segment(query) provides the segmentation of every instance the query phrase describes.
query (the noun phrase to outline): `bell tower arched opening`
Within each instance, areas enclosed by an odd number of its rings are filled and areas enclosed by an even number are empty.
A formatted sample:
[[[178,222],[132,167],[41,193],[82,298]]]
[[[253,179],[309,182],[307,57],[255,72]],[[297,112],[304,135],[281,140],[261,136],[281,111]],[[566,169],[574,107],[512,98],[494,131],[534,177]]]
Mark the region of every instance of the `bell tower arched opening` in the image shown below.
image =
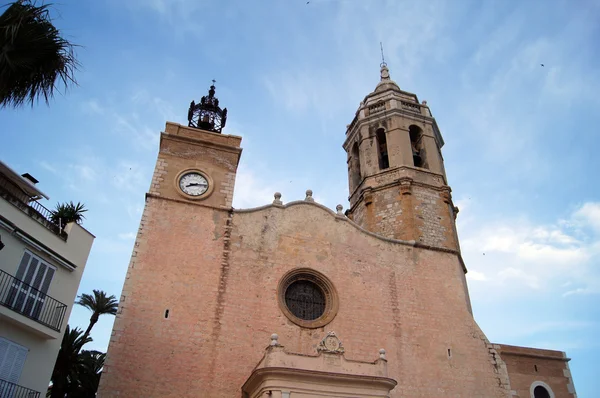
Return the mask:
[[[383,170],[389,168],[389,161],[387,145],[386,133],[384,129],[381,128],[376,131],[377,148],[378,152],[379,166],[380,170]]]
[[[361,170],[360,163],[360,158],[358,144],[359,143],[355,142],[352,147],[350,161],[350,171],[352,187],[353,190],[357,188],[360,184],[362,180]]]
[[[413,158],[413,163],[415,167],[425,168],[429,168],[426,161],[425,157],[425,153],[422,140],[423,134],[422,129],[415,125],[411,125],[409,128],[409,134],[411,143],[411,147]]]

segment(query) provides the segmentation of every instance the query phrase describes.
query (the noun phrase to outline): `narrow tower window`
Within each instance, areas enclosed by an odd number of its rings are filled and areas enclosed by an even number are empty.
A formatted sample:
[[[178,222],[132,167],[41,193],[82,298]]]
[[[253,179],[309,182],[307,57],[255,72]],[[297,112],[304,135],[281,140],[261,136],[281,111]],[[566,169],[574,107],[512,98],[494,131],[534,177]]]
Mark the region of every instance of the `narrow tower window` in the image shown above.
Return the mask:
[[[409,132],[413,157],[413,163],[415,167],[429,168],[425,161],[425,155],[423,147],[422,138],[422,130],[418,126],[412,125],[409,128]]]
[[[361,182],[362,178],[361,176],[360,161],[358,143],[354,143],[352,148],[350,161],[351,163],[350,168],[351,178],[353,189],[356,189]]]
[[[383,129],[378,129],[376,133],[376,138],[378,151],[379,165],[381,170],[389,168],[389,162],[387,146],[386,134]]]

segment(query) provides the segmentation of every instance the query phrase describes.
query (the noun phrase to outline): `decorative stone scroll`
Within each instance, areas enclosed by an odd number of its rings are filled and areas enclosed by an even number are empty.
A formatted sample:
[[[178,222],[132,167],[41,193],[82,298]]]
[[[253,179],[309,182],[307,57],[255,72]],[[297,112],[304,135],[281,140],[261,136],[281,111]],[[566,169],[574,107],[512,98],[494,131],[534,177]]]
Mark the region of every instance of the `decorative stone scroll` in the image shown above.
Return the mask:
[[[345,350],[341,342],[334,332],[330,330],[325,338],[321,341],[317,347],[317,352],[323,352],[337,354],[343,354]]]

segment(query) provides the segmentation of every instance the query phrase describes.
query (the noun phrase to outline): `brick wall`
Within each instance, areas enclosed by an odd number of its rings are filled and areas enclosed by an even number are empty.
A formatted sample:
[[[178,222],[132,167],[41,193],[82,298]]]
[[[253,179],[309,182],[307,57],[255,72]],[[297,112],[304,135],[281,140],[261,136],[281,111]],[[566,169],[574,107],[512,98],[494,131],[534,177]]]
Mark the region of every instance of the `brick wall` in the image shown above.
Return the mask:
[[[375,237],[313,203],[299,203],[286,208],[272,207],[252,212],[231,212],[149,197],[126,281],[119,313],[116,319],[99,396],[194,397],[234,397],[240,395],[240,388],[262,356],[271,333],[278,333],[282,344],[291,352],[312,354],[327,331],[334,330],[345,346],[348,359],[372,361],[379,348],[386,348],[390,376],[399,382],[392,396],[430,397],[434,396],[507,397],[507,390],[484,336],[469,313],[461,265],[456,254],[413,247]],[[300,328],[285,317],[277,306],[277,284],[285,273],[296,267],[310,267],[326,275],[334,285],[339,295],[339,312],[330,324],[318,329]]]
[[[495,347],[506,364],[510,380],[512,392],[512,396],[522,398],[528,398],[532,397],[531,392],[532,384],[539,382],[550,388],[555,398],[572,398],[576,397],[575,391],[568,364],[568,359],[564,352],[550,350],[530,348],[496,344]]]

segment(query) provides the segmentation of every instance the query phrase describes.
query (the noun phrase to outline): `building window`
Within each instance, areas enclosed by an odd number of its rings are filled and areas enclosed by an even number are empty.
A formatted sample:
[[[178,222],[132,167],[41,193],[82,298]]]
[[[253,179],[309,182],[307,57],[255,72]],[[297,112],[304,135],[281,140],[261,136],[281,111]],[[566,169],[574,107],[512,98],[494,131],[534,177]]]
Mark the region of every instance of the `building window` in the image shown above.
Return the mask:
[[[28,349],[11,341],[4,338],[0,337],[0,380],[6,381],[14,384],[18,384],[28,351]],[[11,396],[9,391],[2,391],[3,387],[7,389],[11,387],[0,382],[0,397]],[[8,394],[10,395],[4,395],[4,393]]]
[[[20,264],[5,301],[6,305],[23,314],[36,320],[40,314],[46,299],[46,295],[48,291],[56,269],[28,251],[25,251],[21,260]]]
[[[551,388],[546,383],[539,381],[535,381],[530,388],[530,394],[531,398],[556,398]]]
[[[425,160],[425,152],[423,147],[422,136],[422,131],[419,127],[415,125],[411,125],[409,128],[409,134],[411,143],[411,147],[413,158],[413,163],[415,167],[428,168],[428,165]]]
[[[294,323],[302,327],[311,328],[316,328],[321,327],[329,323],[335,317],[339,305],[337,293],[334,286],[329,279],[322,274],[314,270],[307,268],[299,268],[291,271],[284,275],[279,284],[278,289],[278,303],[280,308],[284,315]]]
[[[376,137],[377,145],[378,152],[379,166],[381,170],[389,168],[389,160],[387,146],[386,132],[382,129],[378,129],[376,133]]]
[[[354,143],[351,151],[350,164],[350,169],[352,185],[352,189],[356,189],[360,184],[362,179],[361,175],[360,162],[360,157],[359,152],[358,143]]]
[[[285,302],[287,307],[293,315],[303,320],[314,320],[322,316],[325,310],[325,296],[319,286],[311,281],[303,280],[294,281],[286,290],[285,295]]]
[[[537,386],[534,390],[534,398],[550,398],[550,396],[549,392],[545,388],[541,386]]]

